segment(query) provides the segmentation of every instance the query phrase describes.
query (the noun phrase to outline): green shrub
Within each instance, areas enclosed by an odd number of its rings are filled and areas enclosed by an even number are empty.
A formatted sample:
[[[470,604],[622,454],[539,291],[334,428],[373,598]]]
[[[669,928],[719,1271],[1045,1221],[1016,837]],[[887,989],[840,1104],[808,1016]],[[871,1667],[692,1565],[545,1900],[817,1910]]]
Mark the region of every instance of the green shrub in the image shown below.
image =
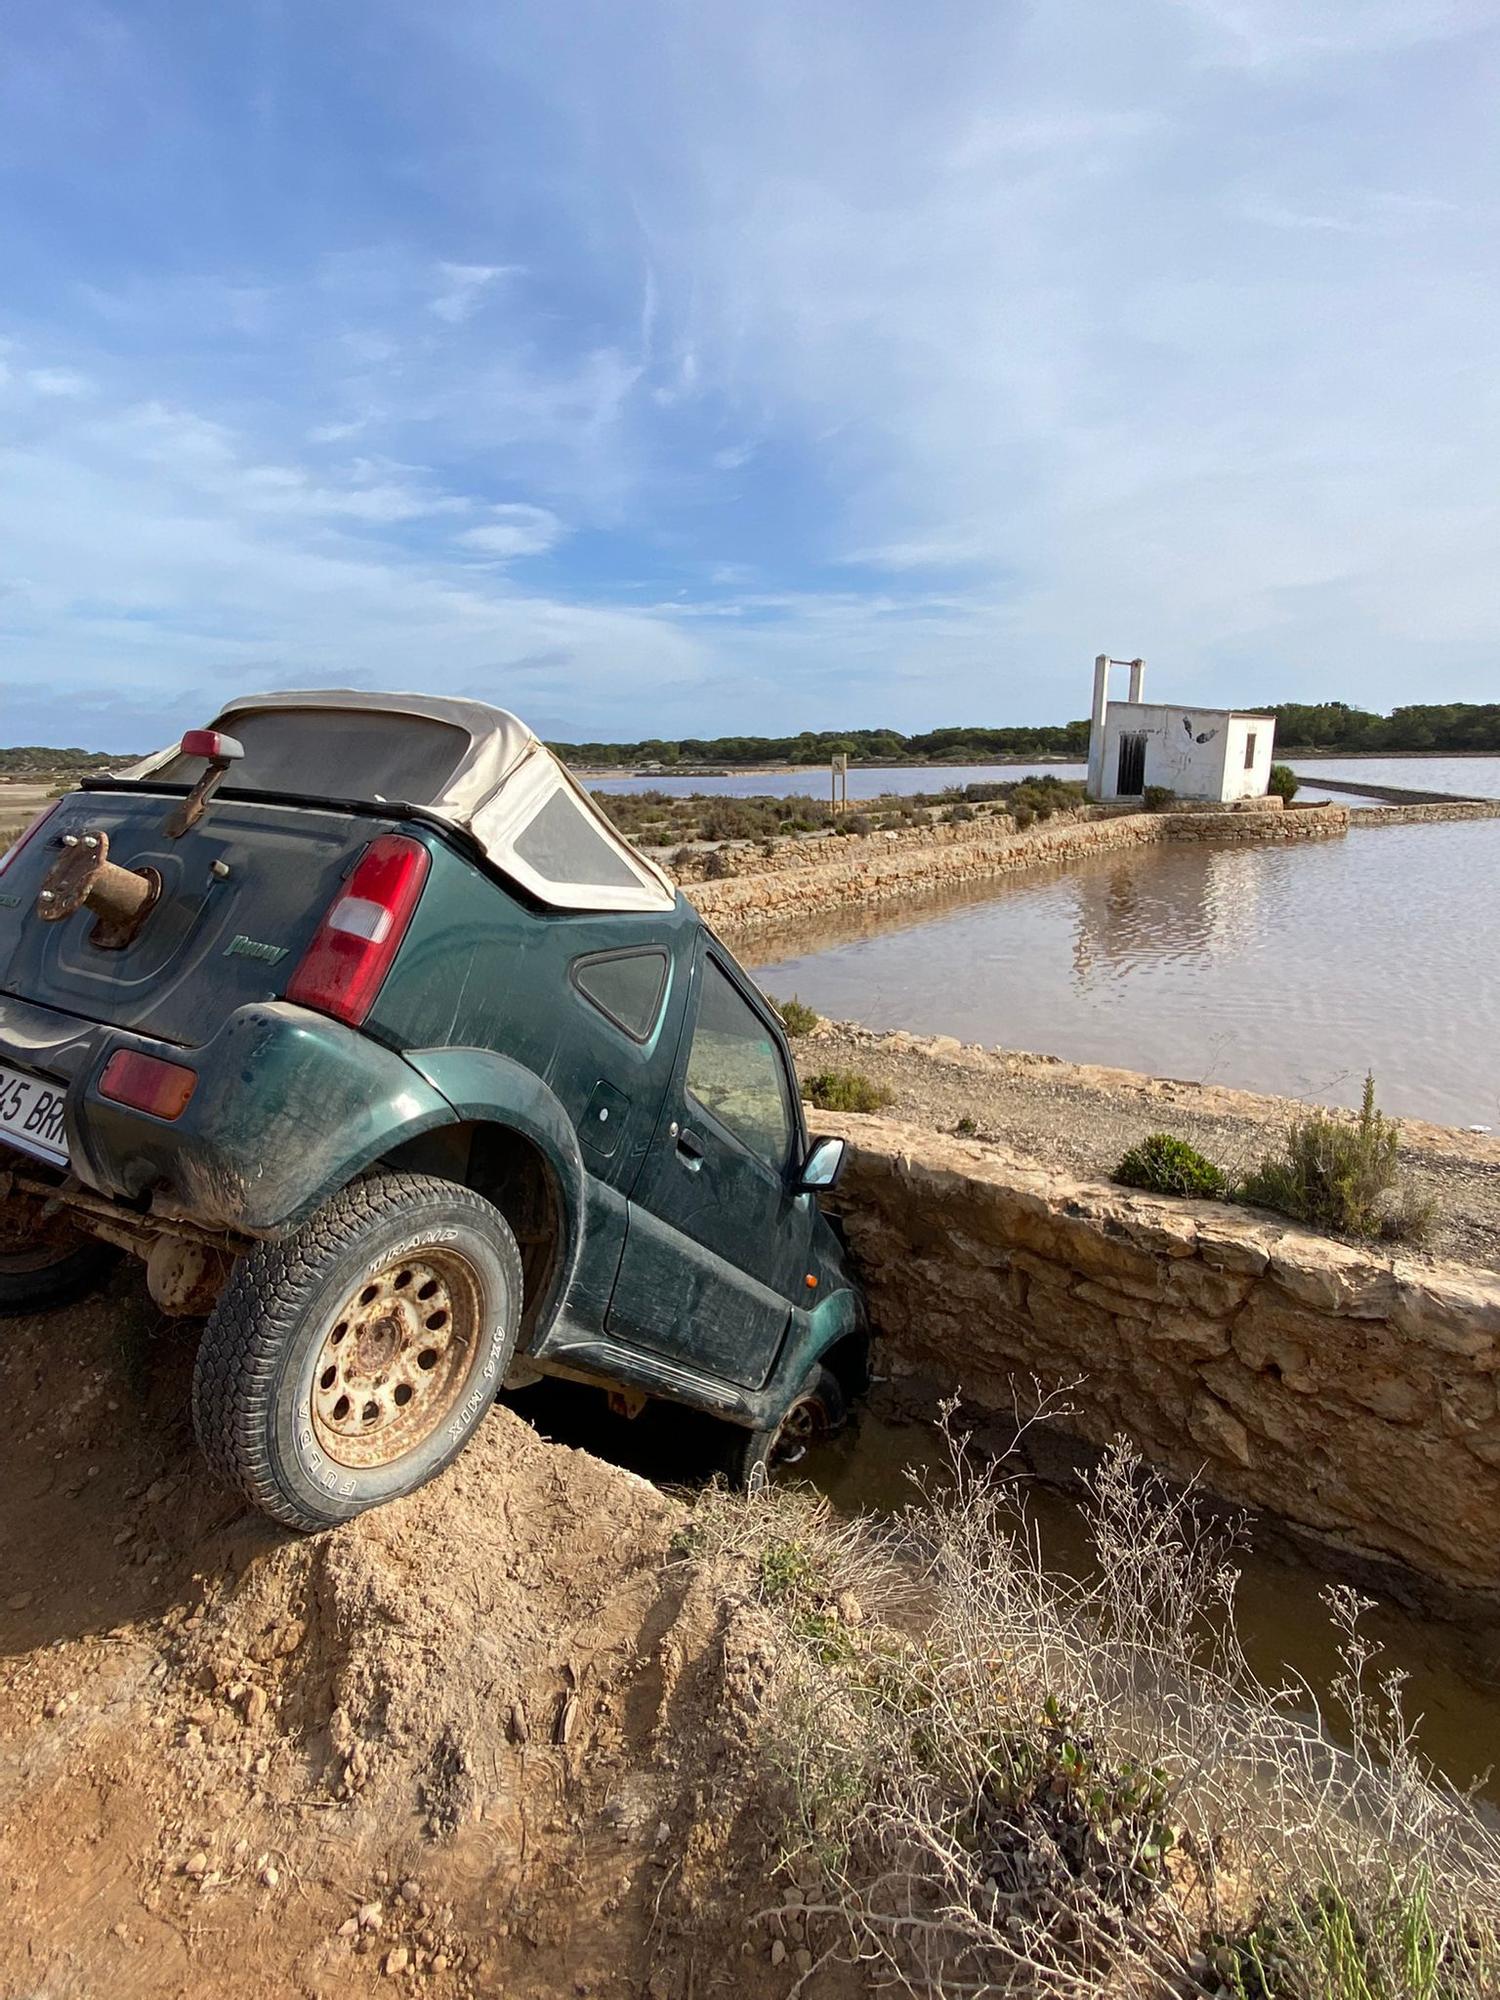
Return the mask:
[[[974,808],[966,803],[961,803],[948,808],[942,817],[950,824],[966,823],[974,821],[978,816]]]
[[[811,1033],[820,1023],[820,1016],[795,996],[788,1000],[767,996],[780,1017],[788,1037],[796,1037]]]
[[[1267,786],[1268,794],[1278,796],[1286,803],[1290,803],[1299,789],[1298,777],[1289,765],[1275,762],[1270,769]]]
[[[893,1094],[889,1089],[857,1072],[832,1070],[807,1079],[802,1086],[803,1095],[818,1109],[845,1112],[870,1113],[885,1107],[893,1101]]]
[[[1115,1170],[1114,1179],[1121,1184],[1162,1194],[1204,1198],[1221,1198],[1228,1193],[1228,1182],[1223,1172],[1188,1142],[1158,1131],[1126,1151]]]
[[[1373,1076],[1366,1077],[1360,1114],[1353,1125],[1321,1111],[1291,1121],[1282,1151],[1265,1156],[1236,1190],[1242,1200],[1277,1211],[1312,1227],[1360,1237],[1419,1237],[1426,1234],[1434,1218],[1434,1207],[1400,1185],[1398,1128],[1376,1108]]]
[[[971,1137],[977,1135],[978,1125],[976,1120],[971,1114],[964,1114],[956,1121],[955,1132],[957,1136]]]
[[[868,814],[858,812],[847,816],[837,822],[838,830],[850,836],[862,837],[871,834],[874,830],[874,822]]]
[[[1177,795],[1171,787],[1156,785],[1149,785],[1144,788],[1143,799],[1145,810],[1154,813],[1168,810],[1176,801]]]

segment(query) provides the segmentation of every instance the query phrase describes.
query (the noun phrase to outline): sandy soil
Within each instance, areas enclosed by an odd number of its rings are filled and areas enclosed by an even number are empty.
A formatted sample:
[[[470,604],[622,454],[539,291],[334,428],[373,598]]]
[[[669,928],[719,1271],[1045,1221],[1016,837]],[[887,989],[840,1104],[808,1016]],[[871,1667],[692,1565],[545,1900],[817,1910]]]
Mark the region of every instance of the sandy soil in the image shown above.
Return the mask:
[[[951,1039],[876,1032],[851,1023],[823,1023],[812,1035],[793,1044],[803,1077],[834,1068],[858,1071],[892,1091],[891,1117],[952,1132],[963,1118],[974,1120],[975,1134],[1087,1177],[1107,1177],[1127,1147],[1150,1132],[1164,1129],[1189,1140],[1228,1171],[1247,1167],[1276,1140],[1289,1118],[1308,1109],[1291,1100],[1065,1061],[1040,1055],[987,1050]],[[1416,1187],[1439,1202],[1439,1220],[1427,1254],[1500,1269],[1500,1140],[1406,1119],[1401,1124],[1404,1163]]]
[[[422,1493],[313,1541],[285,1537],[211,1485],[192,1446],[185,1414],[195,1326],[161,1321],[132,1276],[106,1297],[69,1312],[0,1323],[0,1387],[10,1427],[0,1501],[0,1901],[0,1993],[61,2000],[231,1994],[257,2000],[415,1990],[435,1996],[784,1996],[812,1939],[791,1919],[756,1920],[783,1899],[735,1776],[758,1673],[754,1613],[695,1584],[669,1556],[686,1507],[626,1471],[543,1440],[515,1414],[498,1410],[458,1465]],[[822,1972],[803,1989],[813,1997],[862,1990]]]

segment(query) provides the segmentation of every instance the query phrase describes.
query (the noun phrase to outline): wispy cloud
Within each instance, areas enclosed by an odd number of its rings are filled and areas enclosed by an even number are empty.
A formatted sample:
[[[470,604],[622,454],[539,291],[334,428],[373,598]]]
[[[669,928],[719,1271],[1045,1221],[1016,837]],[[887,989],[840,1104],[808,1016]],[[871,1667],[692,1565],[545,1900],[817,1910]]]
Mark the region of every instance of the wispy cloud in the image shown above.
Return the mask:
[[[443,262],[437,267],[442,289],[429,302],[429,310],[439,318],[455,326],[469,319],[480,307],[486,295],[499,278],[518,274],[519,267],[511,265],[476,265]]]
[[[1425,688],[1478,699],[1493,678],[1498,244],[1489,164],[1494,0],[1146,0],[1125,14],[1099,0],[1020,8],[947,0],[935,19],[884,0],[594,11],[587,37],[558,9],[458,0],[417,12],[382,0],[339,28],[304,9],[247,61],[248,15],[206,46],[164,16],[66,0],[18,26],[0,84],[0,161],[69,163],[68,175],[11,211],[1,333],[0,622],[11,727],[120,729],[236,682],[283,674],[502,689],[514,675],[562,733],[803,725],[873,713],[915,726],[960,716],[1052,717],[1078,711],[1091,656],[1104,642],[1154,657],[1161,685],[1232,700],[1278,688],[1398,700],[1419,656]]]
[[[563,534],[562,525],[557,516],[546,508],[527,504],[513,503],[489,509],[489,519],[462,532],[458,538],[460,545],[500,559],[507,559],[543,553],[555,546]]]

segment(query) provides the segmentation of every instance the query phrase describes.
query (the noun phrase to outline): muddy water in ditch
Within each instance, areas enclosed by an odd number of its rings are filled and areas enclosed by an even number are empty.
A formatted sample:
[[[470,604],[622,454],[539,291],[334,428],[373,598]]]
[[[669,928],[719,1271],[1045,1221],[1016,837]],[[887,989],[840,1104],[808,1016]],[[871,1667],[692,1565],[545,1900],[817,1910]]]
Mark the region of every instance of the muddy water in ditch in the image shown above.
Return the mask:
[[[1407,1673],[1406,1712],[1420,1718],[1419,1745],[1439,1770],[1461,1787],[1489,1772],[1484,1795],[1500,1805],[1500,1622],[1428,1619],[1369,1587],[1376,1602],[1363,1621],[1366,1634],[1385,1648],[1378,1665]],[[1271,1686],[1300,1676],[1322,1701],[1339,1669],[1334,1633],[1321,1594],[1338,1576],[1313,1554],[1278,1546],[1264,1524],[1235,1552],[1242,1642],[1255,1671]],[[548,1437],[592,1452],[662,1485],[695,1489],[713,1477],[724,1460],[724,1428],[685,1409],[655,1403],[634,1421],[611,1414],[601,1392],[550,1380],[505,1399]],[[883,1415],[877,1388],[874,1407],[860,1408],[842,1434],[811,1452],[787,1476],[807,1480],[843,1512],[891,1515],[917,1497],[911,1471],[941,1482],[948,1460],[935,1426]],[[1063,1484],[1027,1475],[1018,1486],[1051,1570],[1080,1578],[1091,1571],[1091,1551],[1084,1510]]]
[[[1372,1587],[1361,1587],[1374,1602],[1361,1621],[1365,1634],[1383,1648],[1375,1671],[1394,1668],[1407,1676],[1403,1697],[1409,1718],[1421,1718],[1417,1734],[1421,1750],[1444,1775],[1461,1787],[1480,1778],[1485,1798],[1500,1805],[1500,1618],[1465,1622],[1425,1617]],[[1266,1546],[1272,1533],[1251,1523],[1231,1558],[1240,1575],[1237,1596],[1240,1634],[1249,1662],[1264,1682],[1275,1687],[1294,1677],[1311,1688],[1321,1704],[1340,1669],[1337,1639],[1322,1594],[1339,1578],[1310,1554]],[[843,1512],[894,1513],[917,1496],[912,1473],[942,1485],[947,1469],[947,1455],[935,1426],[899,1421],[865,1409],[840,1436],[810,1452],[797,1468]],[[1064,1576],[1086,1578],[1095,1567],[1085,1513],[1079,1501],[1058,1486],[1021,1473],[1016,1492],[1036,1530],[1047,1567]]]

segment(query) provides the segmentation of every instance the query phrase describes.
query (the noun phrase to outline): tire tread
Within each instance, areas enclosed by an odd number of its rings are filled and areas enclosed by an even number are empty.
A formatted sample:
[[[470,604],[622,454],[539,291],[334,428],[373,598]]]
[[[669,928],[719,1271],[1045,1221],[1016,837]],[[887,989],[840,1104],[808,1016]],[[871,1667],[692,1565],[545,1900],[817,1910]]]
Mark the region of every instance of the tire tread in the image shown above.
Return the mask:
[[[258,1246],[238,1260],[202,1334],[194,1371],[191,1414],[199,1445],[213,1473],[277,1522],[301,1530],[324,1525],[287,1496],[274,1473],[265,1440],[280,1360],[312,1293],[325,1280],[331,1264],[371,1228],[430,1194],[471,1210],[506,1267],[515,1300],[524,1293],[521,1259],[508,1226],[495,1206],[465,1186],[433,1176],[401,1172],[372,1175],[343,1188],[290,1235]]]

